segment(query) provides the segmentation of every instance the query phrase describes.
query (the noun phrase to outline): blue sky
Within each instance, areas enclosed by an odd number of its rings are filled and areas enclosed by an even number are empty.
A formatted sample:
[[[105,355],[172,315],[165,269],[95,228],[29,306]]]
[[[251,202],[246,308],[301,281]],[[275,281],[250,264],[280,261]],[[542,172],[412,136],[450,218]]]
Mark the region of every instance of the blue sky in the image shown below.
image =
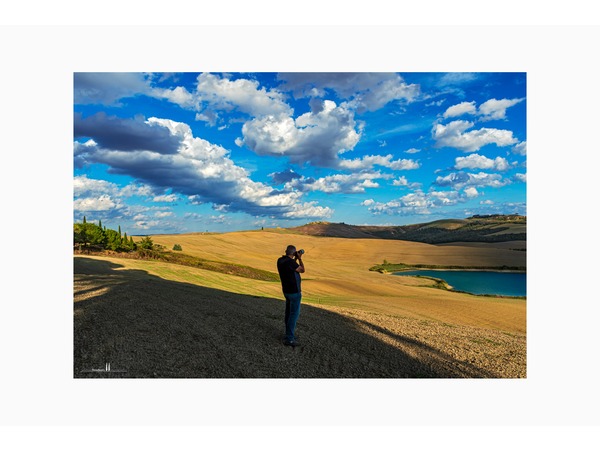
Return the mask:
[[[378,225],[421,223],[444,218],[462,218],[477,214],[526,214],[526,73],[299,73],[74,73],[74,81],[74,221],[99,221],[111,228],[120,227],[129,234],[147,234],[245,230],[266,227],[290,227],[317,220]]]

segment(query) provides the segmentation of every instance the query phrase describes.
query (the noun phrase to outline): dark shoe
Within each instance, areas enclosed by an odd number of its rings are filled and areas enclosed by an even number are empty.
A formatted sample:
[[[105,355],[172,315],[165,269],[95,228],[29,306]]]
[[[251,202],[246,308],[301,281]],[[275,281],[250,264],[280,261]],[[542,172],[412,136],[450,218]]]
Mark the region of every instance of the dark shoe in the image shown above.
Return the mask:
[[[302,345],[297,341],[284,341],[284,345],[293,347],[294,348]]]

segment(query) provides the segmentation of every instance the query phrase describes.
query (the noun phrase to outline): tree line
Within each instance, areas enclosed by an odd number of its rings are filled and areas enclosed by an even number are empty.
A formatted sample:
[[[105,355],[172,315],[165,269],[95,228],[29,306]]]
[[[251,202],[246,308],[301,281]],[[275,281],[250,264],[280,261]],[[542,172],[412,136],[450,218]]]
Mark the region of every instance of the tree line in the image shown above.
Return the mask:
[[[127,233],[122,234],[120,225],[116,231],[103,226],[100,219],[97,225],[93,223],[87,222],[85,215],[82,223],[74,223],[74,245],[78,247],[80,251],[87,250],[110,250],[120,252],[130,252],[142,249],[147,250],[152,250],[154,246],[153,242],[149,236],[145,237],[139,242],[135,243],[130,235],[128,238]]]

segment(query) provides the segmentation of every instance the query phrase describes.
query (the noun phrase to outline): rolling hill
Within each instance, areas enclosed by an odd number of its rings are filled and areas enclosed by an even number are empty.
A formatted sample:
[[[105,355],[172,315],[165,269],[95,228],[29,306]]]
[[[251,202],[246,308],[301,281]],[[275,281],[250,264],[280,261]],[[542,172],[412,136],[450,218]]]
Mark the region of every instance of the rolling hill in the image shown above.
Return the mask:
[[[328,237],[351,238],[392,239],[435,244],[458,242],[493,242],[526,241],[526,217],[517,215],[490,215],[488,216],[474,216],[464,219],[450,219],[434,221],[426,223],[398,226],[369,226],[349,225],[344,223],[314,222],[301,226],[288,229],[297,234]]]

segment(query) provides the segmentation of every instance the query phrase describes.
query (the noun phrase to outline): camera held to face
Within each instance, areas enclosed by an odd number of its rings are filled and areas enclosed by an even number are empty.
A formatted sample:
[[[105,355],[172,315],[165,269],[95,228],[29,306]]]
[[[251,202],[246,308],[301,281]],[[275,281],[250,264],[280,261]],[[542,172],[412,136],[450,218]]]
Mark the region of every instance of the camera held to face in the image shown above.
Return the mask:
[[[300,257],[306,252],[302,249],[298,250],[297,249],[296,256],[299,257]]]

